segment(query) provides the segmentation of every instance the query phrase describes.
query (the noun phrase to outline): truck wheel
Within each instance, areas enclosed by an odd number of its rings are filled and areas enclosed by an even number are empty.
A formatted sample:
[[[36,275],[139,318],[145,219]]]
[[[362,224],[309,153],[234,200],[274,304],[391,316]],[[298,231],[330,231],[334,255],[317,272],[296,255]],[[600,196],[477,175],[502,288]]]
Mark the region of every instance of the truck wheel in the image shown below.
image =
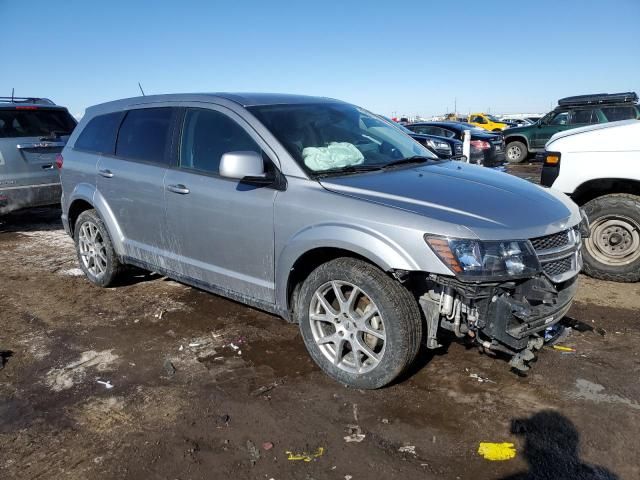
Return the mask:
[[[376,389],[388,384],[401,374],[417,355],[422,337],[422,321],[417,302],[411,293],[399,283],[375,267],[361,260],[350,258],[340,258],[325,263],[312,272],[302,285],[296,304],[296,313],[303,339],[311,356],[324,372],[344,385],[362,389]]]
[[[612,194],[596,198],[585,204],[584,208],[589,219],[591,235],[584,242],[583,256],[585,273],[595,278],[620,282],[635,282],[640,280],[640,197],[628,194]]]
[[[512,141],[507,144],[506,151],[506,158],[509,163],[520,163],[525,160],[528,154],[527,146],[523,143],[519,141]]]
[[[123,270],[123,266],[120,262],[113,247],[107,228],[95,210],[91,209],[83,212],[79,215],[74,227],[74,238],[79,265],[87,277],[93,284],[103,287],[108,287],[115,282]]]

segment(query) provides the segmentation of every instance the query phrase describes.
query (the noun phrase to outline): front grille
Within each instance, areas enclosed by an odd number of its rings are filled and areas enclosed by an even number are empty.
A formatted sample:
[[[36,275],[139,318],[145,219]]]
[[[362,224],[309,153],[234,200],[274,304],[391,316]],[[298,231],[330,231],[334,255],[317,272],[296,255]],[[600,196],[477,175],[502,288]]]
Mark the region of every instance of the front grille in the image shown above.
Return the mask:
[[[539,253],[542,251],[560,248],[564,247],[569,245],[569,238],[568,231],[558,232],[558,233],[542,237],[537,238],[530,240],[535,250]]]
[[[570,272],[577,272],[580,267],[579,257],[580,241],[580,236],[578,232],[571,229],[549,235],[532,239],[531,242],[540,261],[543,272],[554,281],[559,281],[567,276]]]
[[[543,264],[543,269],[544,273],[551,277],[563,274],[569,271],[573,268],[572,256],[555,261],[553,261]]]

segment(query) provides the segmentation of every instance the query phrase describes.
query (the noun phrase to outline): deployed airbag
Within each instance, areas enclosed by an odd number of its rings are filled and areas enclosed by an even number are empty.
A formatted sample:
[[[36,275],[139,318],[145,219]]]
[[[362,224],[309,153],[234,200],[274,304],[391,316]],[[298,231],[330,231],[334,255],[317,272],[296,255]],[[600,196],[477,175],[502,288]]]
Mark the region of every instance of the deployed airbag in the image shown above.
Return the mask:
[[[363,163],[364,157],[362,154],[353,144],[345,142],[334,142],[325,147],[307,147],[303,149],[302,155],[305,165],[314,171],[319,171],[359,164]]]

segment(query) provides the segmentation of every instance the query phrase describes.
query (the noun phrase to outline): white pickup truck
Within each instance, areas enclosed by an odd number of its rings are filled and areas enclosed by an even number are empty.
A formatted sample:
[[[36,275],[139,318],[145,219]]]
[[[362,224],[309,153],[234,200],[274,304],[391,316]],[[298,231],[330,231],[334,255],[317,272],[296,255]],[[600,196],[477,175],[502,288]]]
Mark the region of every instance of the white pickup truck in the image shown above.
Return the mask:
[[[585,273],[596,278],[624,282],[640,281],[640,120],[627,120],[569,130],[556,134],[546,143],[545,151],[538,154],[544,161],[541,178],[542,185],[564,192],[585,210],[590,222],[590,237],[584,240],[583,256]]]

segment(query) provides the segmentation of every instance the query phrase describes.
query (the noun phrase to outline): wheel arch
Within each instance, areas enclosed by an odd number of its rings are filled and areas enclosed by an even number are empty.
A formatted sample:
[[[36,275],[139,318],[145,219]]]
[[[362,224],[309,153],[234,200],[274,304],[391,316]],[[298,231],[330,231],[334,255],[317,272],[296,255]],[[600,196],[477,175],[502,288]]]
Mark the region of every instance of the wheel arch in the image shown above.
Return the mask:
[[[93,186],[84,184],[79,184],[74,190],[71,196],[66,214],[67,219],[71,236],[74,235],[75,222],[80,214],[84,211],[91,209],[95,209],[105,224],[109,232],[114,249],[119,256],[124,255],[124,248],[122,231],[110,207],[102,195]]]
[[[507,136],[505,138],[505,144],[507,145],[512,142],[515,141],[519,141],[523,143],[527,148],[529,151],[529,144],[528,140],[525,136],[517,134],[513,135]]]
[[[415,271],[420,269],[407,252],[386,238],[352,227],[332,225],[328,226],[311,228],[302,232],[287,246],[283,250],[277,261],[276,272],[276,302],[284,310],[291,313],[293,296],[296,290],[310,273],[321,264],[336,258],[349,257],[360,259],[386,272],[397,270]]]
[[[640,180],[613,178],[600,178],[587,181],[579,185],[570,196],[575,203],[581,206],[594,199],[609,194],[630,194],[640,196]]]

